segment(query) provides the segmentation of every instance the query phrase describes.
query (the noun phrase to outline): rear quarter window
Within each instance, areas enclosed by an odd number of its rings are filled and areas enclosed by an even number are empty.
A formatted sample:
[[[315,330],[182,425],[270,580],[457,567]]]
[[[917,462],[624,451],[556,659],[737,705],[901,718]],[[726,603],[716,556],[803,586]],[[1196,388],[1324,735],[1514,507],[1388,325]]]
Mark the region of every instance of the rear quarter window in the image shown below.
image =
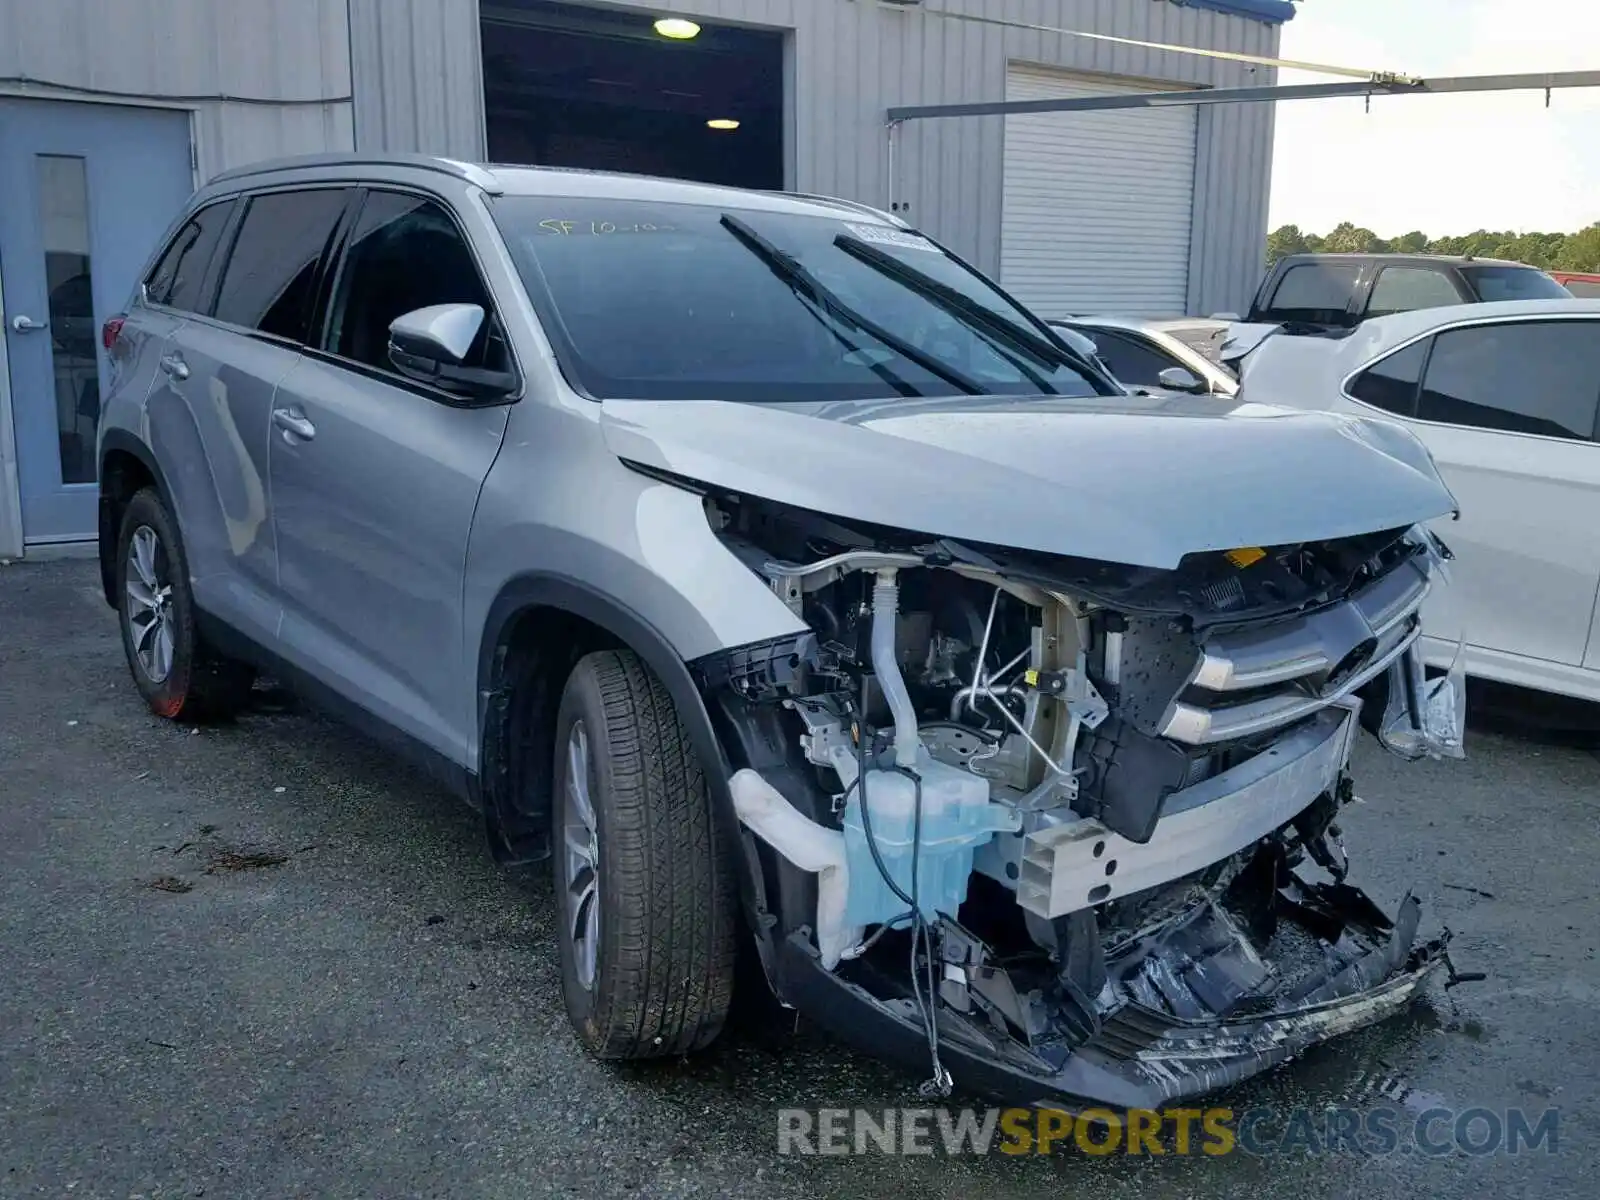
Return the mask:
[[[145,282],[146,297],[149,302],[186,311],[197,311],[203,303],[202,288],[210,263],[237,202],[230,198],[203,207],[186,220],[172,238]]]
[[[1375,363],[1353,379],[1348,387],[1353,398],[1395,414],[1408,417],[1415,415],[1419,386],[1427,360],[1431,339],[1424,339],[1391,354]]]

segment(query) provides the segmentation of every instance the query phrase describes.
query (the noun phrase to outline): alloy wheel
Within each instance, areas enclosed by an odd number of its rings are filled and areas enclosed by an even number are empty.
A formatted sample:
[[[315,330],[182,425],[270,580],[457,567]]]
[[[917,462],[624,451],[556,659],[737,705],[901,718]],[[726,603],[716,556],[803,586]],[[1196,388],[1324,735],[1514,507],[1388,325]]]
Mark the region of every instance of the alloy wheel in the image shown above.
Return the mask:
[[[174,654],[174,622],[172,604],[172,587],[167,577],[167,558],[156,531],[142,524],[134,532],[129,543],[126,578],[127,612],[135,654],[141,670],[151,684],[163,684],[172,672]]]
[[[598,831],[591,791],[591,765],[589,741],[584,722],[580,720],[572,724],[566,749],[567,765],[563,802],[563,850],[565,861],[564,881],[567,891],[567,935],[572,944],[578,980],[586,991],[594,988],[600,931],[600,916]]]

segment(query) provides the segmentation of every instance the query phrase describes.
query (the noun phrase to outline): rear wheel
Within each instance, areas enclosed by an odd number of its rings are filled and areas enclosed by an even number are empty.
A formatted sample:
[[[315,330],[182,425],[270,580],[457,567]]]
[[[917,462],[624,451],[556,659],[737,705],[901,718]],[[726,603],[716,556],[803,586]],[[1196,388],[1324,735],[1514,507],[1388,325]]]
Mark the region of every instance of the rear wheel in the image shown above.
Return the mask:
[[[125,652],[134,680],[153,713],[177,721],[215,720],[234,715],[247,701],[254,676],[248,667],[215,654],[199,636],[183,547],[174,521],[154,488],[138,491],[125,510],[118,542],[117,595]]]
[[[553,825],[556,835],[555,869],[563,991],[571,1020],[585,1046],[602,1058],[629,1059],[688,1053],[710,1044],[722,1029],[730,1006],[735,972],[737,911],[731,864],[723,852],[703,771],[668,692],[631,651],[605,651],[581,658],[567,683],[557,721]]]

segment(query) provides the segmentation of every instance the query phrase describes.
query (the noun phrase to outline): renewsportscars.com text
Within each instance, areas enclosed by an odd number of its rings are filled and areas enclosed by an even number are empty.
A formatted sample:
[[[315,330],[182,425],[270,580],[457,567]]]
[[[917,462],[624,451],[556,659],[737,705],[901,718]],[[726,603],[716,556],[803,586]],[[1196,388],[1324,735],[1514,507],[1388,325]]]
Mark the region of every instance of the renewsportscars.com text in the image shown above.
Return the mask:
[[[1096,1107],[1077,1113],[1041,1108],[782,1109],[777,1113],[777,1150],[783,1155],[1041,1155],[1058,1154],[1219,1157],[1228,1155],[1335,1154],[1374,1157],[1402,1155],[1479,1157],[1559,1152],[1560,1109],[1432,1108],[1419,1112],[1390,1107],[1354,1108],[1235,1109],[1215,1107],[1115,1111]]]

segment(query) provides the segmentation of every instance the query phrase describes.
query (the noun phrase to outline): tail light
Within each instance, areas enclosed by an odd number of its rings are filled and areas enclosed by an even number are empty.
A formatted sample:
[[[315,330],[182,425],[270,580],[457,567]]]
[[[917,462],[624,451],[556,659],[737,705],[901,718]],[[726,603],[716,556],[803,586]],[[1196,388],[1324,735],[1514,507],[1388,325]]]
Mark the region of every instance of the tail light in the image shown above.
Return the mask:
[[[109,319],[104,323],[101,333],[102,347],[109,353],[115,346],[125,323],[125,317],[120,314]]]

